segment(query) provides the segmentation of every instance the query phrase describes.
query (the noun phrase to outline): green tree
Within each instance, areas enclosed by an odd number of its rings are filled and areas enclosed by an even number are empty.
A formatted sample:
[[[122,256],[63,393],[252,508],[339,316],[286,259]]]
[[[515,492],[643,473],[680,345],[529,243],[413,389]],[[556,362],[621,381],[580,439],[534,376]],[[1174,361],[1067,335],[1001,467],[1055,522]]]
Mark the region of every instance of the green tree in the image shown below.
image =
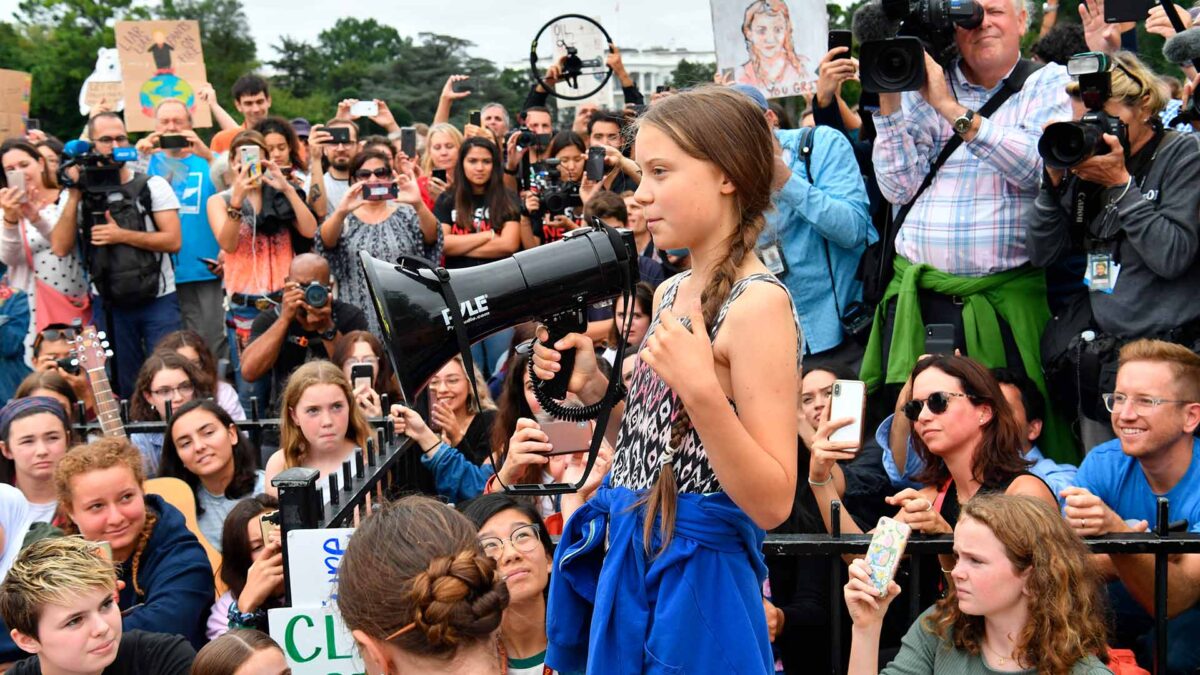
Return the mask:
[[[716,63],[694,63],[682,58],[670,75],[670,85],[675,88],[680,89],[704,83],[711,83],[716,72]]]
[[[255,43],[246,30],[248,22],[240,0],[163,0],[155,12],[157,18],[169,20],[195,20],[199,22],[203,52],[208,79],[225,105],[231,108],[230,93],[233,83],[243,74],[253,71],[258,65]]]

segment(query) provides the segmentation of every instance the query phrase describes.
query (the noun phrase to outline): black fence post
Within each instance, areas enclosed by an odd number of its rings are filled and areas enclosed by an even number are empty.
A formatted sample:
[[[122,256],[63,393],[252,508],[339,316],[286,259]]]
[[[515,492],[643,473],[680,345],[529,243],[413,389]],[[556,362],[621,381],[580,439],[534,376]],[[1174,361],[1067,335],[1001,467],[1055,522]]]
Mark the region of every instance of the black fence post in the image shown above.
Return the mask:
[[[1155,675],[1165,675],[1167,671],[1168,633],[1167,599],[1168,587],[1168,554],[1160,547],[1156,547],[1154,555],[1155,576],[1154,580],[1155,632],[1155,653],[1153,666]],[[1158,496],[1156,506],[1156,516],[1155,533],[1160,539],[1169,536],[1169,507],[1168,498]]]
[[[839,601],[840,581],[840,568],[843,563],[840,556],[835,554],[830,559],[830,594],[831,668],[833,675],[841,675],[841,610],[843,603]],[[842,504],[836,499],[831,501],[831,537],[838,540],[841,536],[841,525],[840,520]]]
[[[288,574],[289,557],[287,534],[291,529],[312,529],[318,526],[321,515],[321,501],[316,486],[320,471],[303,467],[294,467],[283,471],[273,478],[272,485],[278,490],[279,500],[280,530],[285,580],[285,603],[290,606],[292,597],[291,580]]]

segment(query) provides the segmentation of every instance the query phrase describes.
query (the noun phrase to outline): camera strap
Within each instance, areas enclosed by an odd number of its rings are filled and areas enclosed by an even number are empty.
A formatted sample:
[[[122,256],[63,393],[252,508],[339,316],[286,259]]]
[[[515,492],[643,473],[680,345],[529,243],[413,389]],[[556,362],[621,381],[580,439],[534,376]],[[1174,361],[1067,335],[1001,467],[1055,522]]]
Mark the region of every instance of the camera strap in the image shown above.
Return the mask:
[[[1005,102],[1013,95],[1020,92],[1028,78],[1043,66],[1023,58],[1018,61],[1010,75],[1003,82],[1003,86],[984,103],[976,114],[982,117],[990,117]],[[931,166],[928,173],[911,200],[902,206],[892,219],[892,223],[888,230],[889,238],[894,238],[903,222],[921,195],[931,184],[942,166],[964,141],[961,135],[953,134]],[[888,260],[886,264],[890,265],[892,261]]]

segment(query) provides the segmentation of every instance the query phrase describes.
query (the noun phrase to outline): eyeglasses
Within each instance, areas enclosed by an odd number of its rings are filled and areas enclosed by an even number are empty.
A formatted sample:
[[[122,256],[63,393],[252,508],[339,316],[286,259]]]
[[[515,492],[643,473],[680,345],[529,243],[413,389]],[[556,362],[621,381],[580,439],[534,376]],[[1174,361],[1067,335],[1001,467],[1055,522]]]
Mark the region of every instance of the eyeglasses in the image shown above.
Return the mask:
[[[946,412],[951,399],[959,397],[969,399],[973,397],[963,393],[951,392],[933,392],[926,400],[913,399],[904,404],[902,409],[905,416],[911,421],[917,421],[923,408],[927,406],[930,412],[935,415],[940,415]]]
[[[42,331],[39,335],[44,341],[72,340],[77,336],[78,332],[72,328],[65,328],[63,329],[47,329]]]
[[[390,168],[383,167],[372,170],[364,169],[358,170],[355,174],[356,179],[364,180],[373,176],[379,178],[386,178],[392,176],[392,171]]]
[[[1107,393],[1101,395],[1108,412],[1119,413],[1125,408],[1126,404],[1131,402],[1136,413],[1144,415],[1152,413],[1158,406],[1164,403],[1175,403],[1184,404],[1193,403],[1193,401],[1175,400],[1144,396],[1131,398],[1121,393]]]
[[[507,539],[512,545],[515,550],[521,553],[531,553],[541,545],[539,534],[539,526],[535,524],[526,524],[514,530]],[[479,543],[485,555],[495,560],[499,560],[503,555],[505,540],[497,537],[485,537],[479,539]]]
[[[107,145],[116,143],[117,144],[123,144],[127,143],[129,139],[127,135],[120,135],[118,136],[103,136],[95,139],[95,143]]]
[[[175,387],[164,387],[152,390],[151,394],[157,398],[162,399],[166,399],[171,397],[177,392],[182,396],[189,396],[193,394],[194,390],[194,385],[190,381],[181,383]]]

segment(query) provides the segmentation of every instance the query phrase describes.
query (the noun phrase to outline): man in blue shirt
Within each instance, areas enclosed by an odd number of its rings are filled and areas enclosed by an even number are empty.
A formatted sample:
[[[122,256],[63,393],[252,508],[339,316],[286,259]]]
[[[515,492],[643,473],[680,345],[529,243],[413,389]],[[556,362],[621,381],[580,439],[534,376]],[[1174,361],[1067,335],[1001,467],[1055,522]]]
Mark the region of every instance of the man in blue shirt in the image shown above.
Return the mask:
[[[1033,382],[1020,371],[1006,368],[997,368],[992,371],[1022,431],[1022,451],[1024,458],[1034,463],[1028,471],[1044,480],[1055,494],[1075,484],[1077,468],[1069,464],[1060,464],[1044,456],[1036,444],[1043,428],[1045,412],[1045,400]],[[912,479],[924,469],[924,463],[913,449],[909,421],[901,413],[884,420],[876,432],[876,441],[889,451],[883,453],[883,466],[893,486],[898,490],[910,487],[917,489],[923,486]],[[911,379],[897,399],[897,406],[902,406],[909,398],[907,389],[911,386]]]
[[[863,350],[843,333],[840,317],[852,304],[861,301],[862,285],[855,277],[864,248],[879,238],[870,220],[868,195],[851,145],[842,133],[828,126],[786,130],[776,128],[777,149],[773,190],[773,209],[766,213],[767,224],[759,241],[760,256],[789,289],[799,315],[804,338],[806,363],[839,366],[857,371]],[[767,101],[757,89],[744,85],[733,85],[767,113]],[[785,272],[771,263],[781,259]],[[804,148],[811,147],[811,155],[805,160]]]
[[[139,154],[150,155],[147,171],[150,176],[161,176],[170,184],[179,201],[182,241],[179,253],[172,255],[183,328],[198,332],[217,358],[227,358],[229,354],[225,327],[224,292],[221,280],[205,260],[217,261],[219,248],[208,221],[206,207],[208,198],[216,192],[210,176],[210,162],[213,156],[207,145],[193,131],[190,110],[178,99],[168,99],[159,104],[155,112],[156,130],[137,143]],[[171,141],[181,138],[188,143],[187,147],[162,149],[162,140],[166,136]]]
[[[1077,487],[1061,491],[1066,500],[1065,517],[1078,534],[1085,536],[1144,531],[1155,519],[1157,497],[1169,498],[1171,520],[1187,519],[1189,532],[1200,533],[1200,441],[1193,436],[1200,423],[1200,357],[1184,346],[1153,340],[1138,340],[1121,348],[1115,392],[1103,395],[1117,438],[1095,447],[1085,458],[1076,477]],[[1149,656],[1153,644],[1154,558],[1149,555],[1097,555],[1102,571],[1114,582],[1108,587],[1117,621],[1113,646],[1136,648],[1140,658]],[[1200,553],[1172,556],[1168,563],[1168,673],[1194,673],[1200,663]]]

